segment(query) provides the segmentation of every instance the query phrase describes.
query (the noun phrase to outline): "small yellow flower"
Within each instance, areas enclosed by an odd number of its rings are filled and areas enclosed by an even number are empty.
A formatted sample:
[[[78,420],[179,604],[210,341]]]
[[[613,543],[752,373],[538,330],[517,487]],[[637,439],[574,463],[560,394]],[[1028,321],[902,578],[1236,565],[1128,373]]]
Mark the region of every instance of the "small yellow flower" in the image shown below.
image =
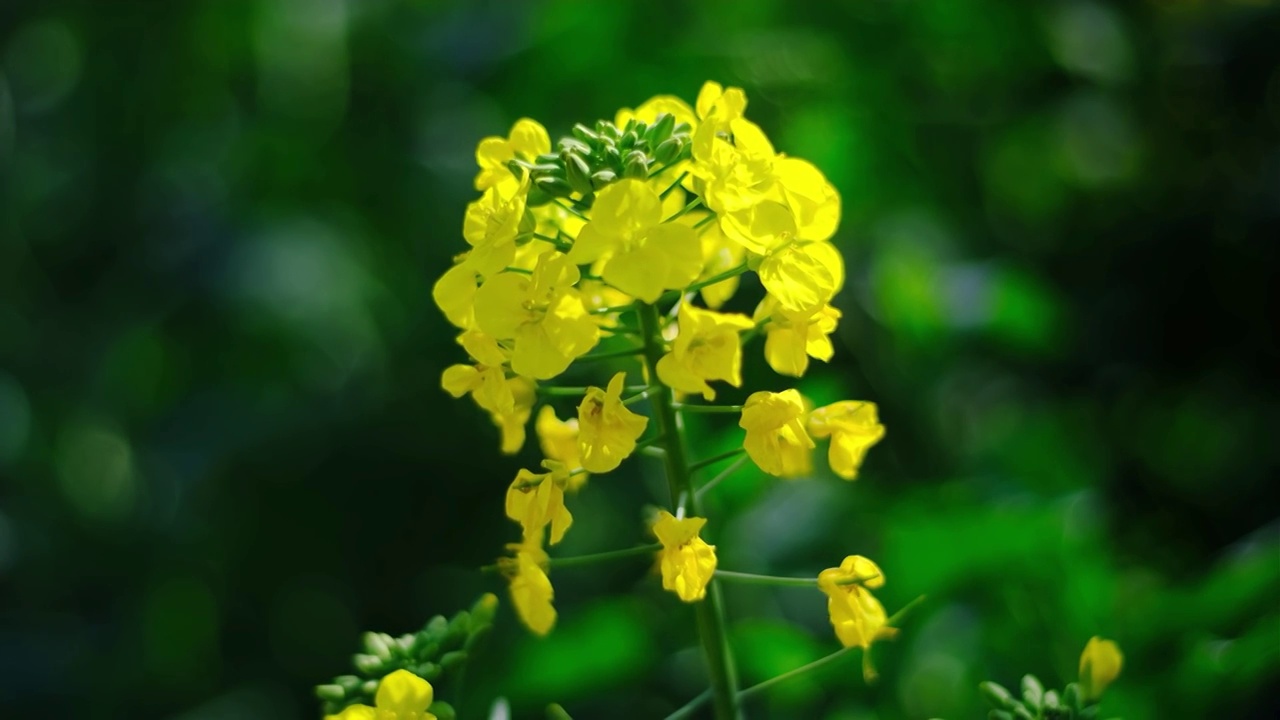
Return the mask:
[[[696,99],[695,110],[700,121],[693,136],[693,157],[701,161],[707,161],[713,153],[717,142],[727,144],[722,138],[730,133],[730,124],[735,120],[742,118],[747,104],[745,93],[739,88],[725,88],[716,82],[708,81],[703,85]]]
[[[818,577],[818,586],[828,597],[828,610],[833,629],[844,647],[863,647],[863,664],[864,678],[869,682],[877,675],[870,661],[869,650],[874,641],[893,637],[897,630],[887,626],[887,617],[883,606],[869,591],[884,585],[884,578],[877,564],[862,556],[847,556],[839,567],[823,570]]]
[[[554,545],[558,543],[572,523],[572,517],[564,503],[564,493],[569,475],[568,469],[556,461],[544,461],[543,465],[549,472],[537,474],[525,469],[519,470],[506,495],[506,513],[509,518],[521,524],[525,538],[535,534],[540,537],[544,528],[550,527],[549,544]]]
[[[744,448],[756,465],[769,474],[782,477],[794,477],[806,474],[812,469],[811,452],[815,445],[804,428],[805,403],[798,391],[791,389],[781,393],[757,392],[749,396],[743,408],[739,425],[745,430]]]
[[[591,221],[579,232],[569,256],[575,264],[587,264],[603,260],[600,276],[613,287],[651,304],[666,290],[683,288],[692,282],[702,270],[701,246],[695,232],[683,223],[663,223],[663,203],[656,191],[642,180],[624,179],[606,187],[597,194],[591,213]]]
[[[541,532],[526,537],[522,543],[506,546],[515,553],[514,559],[500,560],[499,564],[509,579],[509,588],[513,605],[520,620],[534,633],[540,636],[548,634],[554,625],[557,615],[553,605],[554,591],[546,572],[549,561],[541,546]]]
[[[579,434],[577,417],[561,421],[551,406],[543,405],[535,421],[535,430],[543,455],[550,460],[558,462],[571,469],[580,469],[582,465],[578,441]],[[590,474],[584,471],[570,475],[565,489],[570,492],[575,492],[587,483]]]
[[[1079,674],[1082,691],[1086,700],[1095,700],[1101,696],[1104,691],[1120,674],[1123,664],[1123,656],[1117,644],[1113,641],[1094,636],[1088,642],[1080,658]]]
[[[501,432],[501,453],[508,455],[516,454],[522,447],[526,438],[526,426],[531,416],[536,399],[536,388],[533,382],[524,377],[513,377],[506,380],[512,393],[513,401],[513,410],[508,413],[491,412],[491,419]]]
[[[551,147],[549,135],[543,126],[534,120],[522,118],[514,124],[507,138],[494,136],[485,138],[479,143],[476,153],[477,164],[481,169],[475,180],[475,189],[483,191],[501,183],[519,182],[508,168],[508,162],[517,157],[532,162],[538,155],[550,152]]]
[[[430,682],[404,669],[399,669],[385,676],[379,683],[375,698],[375,706],[353,705],[346,708],[339,714],[327,716],[325,720],[436,720],[436,716],[427,710],[433,702],[434,692]]]
[[[829,335],[836,329],[841,313],[830,305],[808,312],[794,312],[781,307],[773,297],[767,295],[755,311],[755,321],[763,324],[766,335],[764,351],[767,362],[778,374],[800,377],[807,371],[810,357],[826,362],[835,354]]]
[[[433,299],[451,324],[461,329],[471,328],[474,323],[474,300],[479,281],[477,273],[472,265],[464,261],[454,265],[439,278],[433,287],[432,293]]]
[[[475,318],[477,326],[498,340],[514,340],[511,367],[518,374],[538,380],[550,379],[563,372],[574,359],[589,351],[599,340],[599,327],[587,313],[580,296],[572,286],[579,280],[579,271],[564,255],[549,250],[541,256],[531,276],[509,271],[492,276],[477,291],[475,301]]]
[[[844,285],[844,269],[843,260],[838,250],[828,242],[810,242],[805,243],[792,243],[770,253],[760,264],[758,274],[765,289],[784,309],[797,312],[815,311],[825,306]]]
[[[809,432],[816,438],[832,438],[828,454],[831,469],[847,481],[855,479],[866,452],[884,436],[886,428],[878,422],[876,405],[870,402],[854,401],[841,401],[812,411],[807,422]]]
[[[657,520],[653,526],[653,531],[664,547],[658,554],[664,589],[674,592],[685,602],[697,602],[705,597],[706,587],[714,574],[717,562],[714,546],[709,545],[698,536],[706,522],[706,518],[688,518],[678,519],[666,510],[660,512]]]
[[[735,387],[741,386],[741,345],[740,332],[754,327],[754,323],[744,315],[720,313],[695,307],[686,301],[680,304],[678,319],[678,333],[670,351],[659,360],[656,367],[659,379],[674,390],[686,393],[701,393],[706,400],[714,400],[715,392],[706,381],[711,380],[723,380]]]
[[[625,384],[625,372],[619,372],[613,376],[606,391],[593,386],[588,389],[578,409],[579,449],[583,468],[592,473],[604,473],[616,469],[624,459],[634,452],[636,442],[647,426],[648,418],[632,412],[622,404],[621,394]]]
[[[466,256],[465,262],[482,276],[488,277],[497,273],[513,261],[516,251],[516,240],[525,215],[527,191],[527,185],[510,186],[503,184],[491,187],[485,191],[481,198],[469,204],[464,217],[463,237],[473,248]]]

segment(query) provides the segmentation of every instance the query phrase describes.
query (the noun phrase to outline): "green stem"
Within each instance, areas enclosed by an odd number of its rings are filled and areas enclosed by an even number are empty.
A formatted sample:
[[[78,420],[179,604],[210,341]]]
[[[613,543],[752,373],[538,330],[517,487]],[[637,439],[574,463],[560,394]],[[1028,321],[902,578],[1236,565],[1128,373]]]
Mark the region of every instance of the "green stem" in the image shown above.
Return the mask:
[[[568,397],[576,397],[585,395],[587,391],[592,388],[583,386],[541,386],[536,389],[539,394],[550,397],[555,397],[559,396]],[[624,392],[632,393],[646,391],[646,386],[632,386],[624,388]]]
[[[715,577],[722,580],[746,584],[805,587],[817,587],[817,578],[794,578],[771,576],[748,573],[726,571],[718,569],[715,572]]]
[[[691,293],[707,287],[743,274],[749,270],[748,266],[745,262],[735,267],[706,279],[698,281],[690,285],[684,290],[679,292],[687,293]]]
[[[660,199],[664,199],[672,193],[688,175],[687,171],[683,172],[659,195]]]
[[[664,353],[660,313],[654,304],[641,304],[637,309],[645,341],[645,360],[650,380],[650,397],[659,430],[664,437],[665,465],[672,505],[685,495],[690,515],[701,517],[696,496],[692,491],[691,469],[687,461],[681,422],[675,410],[671,390],[658,381],[657,364]],[[706,598],[694,605],[700,640],[711,683],[711,694],[717,720],[738,720],[741,716],[737,696],[737,678],[732,656],[728,645],[722,594],[718,583],[713,581],[709,585]]]
[[[822,658],[764,681],[741,691],[737,697],[744,699],[758,693],[762,692],[775,685],[802,674],[809,672],[838,659],[861,646],[845,647]]]
[[[675,408],[680,412],[703,413],[741,413],[743,409],[743,405],[704,405],[680,403],[674,403]]]
[[[660,542],[647,545],[624,549],[571,557],[557,558],[549,558],[549,564],[550,568],[557,568],[591,564],[652,553],[656,552],[662,548]]]
[[[663,221],[665,224],[671,222],[679,218],[702,205],[701,198],[695,198],[670,217]]]
[[[705,483],[697,489],[695,495],[700,498],[718,484],[727,478],[749,461],[749,457],[744,455],[726,468],[709,481]]]
[[[736,457],[746,451],[742,448],[736,448],[695,462],[689,465],[689,471],[692,472],[728,459]]]
[[[583,355],[577,358],[574,362],[588,362],[601,360],[635,356],[639,355],[643,352],[643,348],[627,348],[627,349]]]

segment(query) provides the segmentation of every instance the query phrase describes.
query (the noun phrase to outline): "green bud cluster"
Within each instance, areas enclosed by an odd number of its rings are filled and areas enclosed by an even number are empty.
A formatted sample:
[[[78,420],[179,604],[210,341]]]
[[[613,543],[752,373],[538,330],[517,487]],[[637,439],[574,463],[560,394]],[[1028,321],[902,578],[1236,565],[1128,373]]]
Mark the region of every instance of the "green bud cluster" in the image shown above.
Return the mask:
[[[690,157],[692,144],[691,127],[688,123],[676,123],[673,114],[661,113],[652,124],[632,119],[621,129],[609,121],[601,120],[596,123],[594,129],[580,123],[572,127],[572,136],[560,139],[554,152],[540,155],[532,162],[511,160],[511,170],[519,176],[527,170],[531,181],[528,199],[530,207],[544,204],[554,198],[573,199],[580,207],[589,208],[593,202],[595,193],[617,180],[625,178],[644,179],[664,168]]]
[[[1029,673],[1022,680],[1022,698],[1015,697],[1009,690],[994,682],[982,682],[979,687],[982,694],[992,707],[987,717],[991,720],[1096,720],[1100,709],[1096,703],[1085,700],[1078,684],[1070,682],[1061,693],[1053,690],[1045,690],[1039,679]]]
[[[324,714],[336,714],[349,705],[360,703],[372,705],[381,679],[396,670],[404,669],[434,684],[443,674],[458,671],[468,659],[476,644],[492,626],[497,604],[492,594],[479,599],[470,610],[462,610],[450,619],[438,615],[430,619],[420,631],[395,637],[384,633],[368,632],[363,635],[363,652],[353,655],[354,674],[340,676],[315,688],[316,696],[322,701]],[[452,720],[454,710],[446,703],[436,700],[429,709],[442,720]]]

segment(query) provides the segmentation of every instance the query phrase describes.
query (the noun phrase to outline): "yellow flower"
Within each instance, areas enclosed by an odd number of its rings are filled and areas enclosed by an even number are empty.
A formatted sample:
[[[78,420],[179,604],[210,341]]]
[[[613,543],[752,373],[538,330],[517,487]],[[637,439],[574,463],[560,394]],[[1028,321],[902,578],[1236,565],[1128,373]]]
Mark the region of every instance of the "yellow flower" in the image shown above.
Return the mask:
[[[647,426],[648,418],[632,412],[622,404],[621,394],[624,388],[625,372],[619,372],[613,376],[606,391],[593,386],[588,389],[578,409],[579,450],[583,468],[592,473],[604,473],[616,469],[620,463],[634,451],[637,440]]]
[[[564,491],[569,475],[568,469],[560,463],[553,461],[544,461],[543,465],[549,472],[538,474],[521,468],[506,494],[506,513],[509,518],[521,524],[526,538],[536,533],[540,538],[544,528],[550,527],[549,544],[554,545],[558,543],[572,523],[572,517],[564,503]]]
[[[501,184],[488,188],[481,198],[469,204],[464,217],[463,234],[465,239],[472,247],[465,260],[474,270],[486,277],[496,274],[511,263],[516,254],[516,240],[525,217],[527,184],[513,185]]]
[[[721,136],[730,134],[730,125],[733,121],[743,117],[747,103],[745,93],[739,88],[732,87],[725,89],[718,83],[708,80],[701,89],[695,102],[696,114],[700,120],[694,133],[692,153],[694,158],[706,162],[713,152],[716,142],[725,143]]]
[[[1086,700],[1096,700],[1121,672],[1123,661],[1123,656],[1117,644],[1113,641],[1094,636],[1088,642],[1080,658],[1079,673],[1082,692]]]
[[[379,683],[375,698],[375,706],[353,705],[346,708],[339,714],[327,716],[326,720],[436,720],[436,716],[427,711],[433,701],[434,692],[430,682],[404,669],[399,669],[385,676]]]
[[[758,272],[761,282],[767,291],[784,309],[796,312],[813,312],[825,306],[843,286],[844,278],[843,260],[838,250],[828,242],[810,242],[806,243],[792,243],[770,253],[760,264]]]
[[[727,123],[719,132],[732,134],[733,144],[716,134],[707,152],[699,155],[699,141],[707,135],[708,123],[701,126],[694,142],[694,156],[697,160],[692,168],[695,176],[703,183],[703,198],[707,206],[723,217],[745,211],[766,199],[777,196],[773,166],[778,156],[764,132],[757,125],[739,117]]]
[[[474,298],[479,281],[477,273],[472,265],[464,261],[453,266],[441,276],[433,286],[432,295],[434,301],[450,323],[461,329],[470,328],[474,322]]]
[[[489,413],[494,423],[502,432],[502,453],[514,454],[522,447],[525,437],[525,426],[531,414],[535,396],[535,388],[529,379],[518,377],[506,377],[504,365],[506,353],[491,336],[477,330],[471,330],[461,334],[458,339],[470,355],[477,361],[475,365],[456,364],[447,368],[442,375],[441,386],[456,399],[469,393],[478,406]]]
[[[834,350],[829,335],[836,329],[841,313],[829,304],[812,312],[797,312],[784,309],[772,296],[766,296],[755,311],[755,322],[763,323],[766,336],[764,351],[767,362],[779,374],[800,377],[807,371],[810,356],[825,362],[833,356]]]
[[[678,333],[670,351],[659,360],[656,368],[659,379],[674,390],[687,393],[701,393],[706,400],[714,400],[715,392],[706,381],[710,380],[723,380],[735,387],[741,386],[741,349],[740,332],[752,328],[755,324],[744,315],[719,313],[694,307],[689,302],[682,302],[678,314]]]
[[[591,221],[579,232],[569,256],[574,264],[587,264],[603,260],[600,275],[610,285],[645,302],[655,302],[664,290],[683,288],[692,282],[702,270],[701,247],[695,232],[683,223],[663,223],[662,201],[656,191],[642,180],[624,179],[606,187],[597,194],[591,213]]]
[[[509,579],[509,588],[513,605],[520,620],[534,633],[540,636],[548,634],[554,625],[557,615],[552,602],[554,598],[553,587],[545,571],[550,561],[541,546],[542,538],[540,532],[524,538],[522,543],[506,546],[515,552],[515,558],[498,562]]]
[[[538,155],[550,152],[551,147],[549,135],[543,126],[534,120],[522,118],[514,124],[507,138],[493,137],[484,138],[478,145],[476,153],[477,164],[481,169],[475,180],[475,188],[482,191],[504,182],[518,182],[508,167],[508,162],[517,157],[532,162]]]
[[[729,240],[723,233],[717,223],[712,223],[702,228],[700,237],[703,259],[703,269],[697,280],[700,282],[740,266],[744,261],[746,254],[744,247],[739,243]],[[703,301],[710,309],[718,309],[734,295],[740,284],[740,276],[734,276],[717,283],[701,288],[700,294]],[[690,213],[680,219],[690,218],[696,223],[704,214]]]
[[[511,368],[518,374],[540,380],[550,379],[563,372],[573,360],[590,350],[599,340],[599,328],[587,313],[580,296],[572,286],[579,280],[579,270],[563,255],[552,250],[541,255],[531,275],[507,272],[490,277],[477,291],[475,301],[475,320],[480,329],[500,340],[514,340]]]
[[[664,547],[658,554],[664,589],[674,591],[684,602],[694,602],[705,598],[706,587],[714,573],[717,561],[714,546],[709,545],[698,536],[706,522],[706,518],[687,518],[679,519],[665,510],[660,512],[657,520],[653,526],[653,531]]]
[[[841,401],[812,411],[808,420],[808,429],[814,438],[831,438],[828,456],[831,469],[846,480],[855,480],[860,465],[868,449],[879,441],[885,435],[885,427],[878,422],[876,405],[870,402],[854,401]]]
[[[814,444],[804,428],[805,403],[798,391],[791,389],[781,393],[757,392],[749,396],[743,408],[739,425],[745,430],[744,448],[756,465],[769,474],[782,477],[794,477],[806,474],[811,470],[811,454]]]
[[[632,119],[652,125],[662,113],[672,114],[675,124],[686,123],[695,128],[698,122],[692,108],[682,99],[676,96],[668,95],[658,95],[647,100],[635,109],[623,108],[616,113],[614,123],[617,128],[624,128],[627,122]]]
[[[526,437],[526,424],[531,416],[536,397],[536,388],[533,382],[524,377],[513,377],[506,380],[513,397],[513,409],[509,413],[491,412],[491,419],[501,432],[501,452],[507,455],[516,454],[522,447]]]
[[[558,419],[554,410],[550,405],[543,405],[535,422],[535,429],[543,455],[550,460],[556,461],[571,469],[582,468],[581,457],[578,444],[579,425],[576,417],[562,421]],[[565,489],[573,493],[581,488],[590,476],[585,471],[570,475]]]
[[[884,579],[878,565],[863,556],[847,556],[839,567],[823,570],[818,577],[818,586],[828,597],[828,611],[834,631],[844,647],[863,647],[863,670],[866,681],[874,680],[876,674],[870,661],[869,650],[874,641],[893,637],[897,630],[887,626],[887,617],[883,606],[868,590],[884,586]]]
[[[815,166],[801,159],[788,157],[777,159],[773,166],[775,182],[795,219],[797,238],[808,241],[825,241],[833,236],[839,224],[841,213],[841,201],[837,190]]]

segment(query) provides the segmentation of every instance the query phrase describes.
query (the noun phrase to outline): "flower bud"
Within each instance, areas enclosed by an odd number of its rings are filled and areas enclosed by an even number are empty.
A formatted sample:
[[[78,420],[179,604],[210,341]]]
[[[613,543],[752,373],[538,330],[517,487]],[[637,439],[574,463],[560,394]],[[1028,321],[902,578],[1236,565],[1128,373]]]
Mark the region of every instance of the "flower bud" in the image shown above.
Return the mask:
[[[440,666],[445,669],[450,669],[461,664],[466,661],[468,655],[466,651],[459,650],[446,653],[440,658]]]
[[[1001,685],[997,683],[986,681],[979,684],[979,690],[993,707],[1000,709],[1012,707],[1016,702],[1010,692]]]
[[[623,172],[623,176],[627,178],[645,179],[648,175],[649,165],[647,156],[643,152],[634,150],[628,153],[624,162]]]
[[[656,121],[649,129],[645,136],[646,141],[651,148],[660,144],[671,137],[675,124],[675,120],[673,115],[669,113],[663,113],[658,117]]]
[[[390,644],[391,638],[381,633],[371,632],[365,632],[363,638],[363,645],[367,653],[376,657],[382,660],[387,660],[392,657]]]
[[[577,192],[586,194],[593,191],[590,165],[578,154],[565,151],[562,155],[564,162],[568,184]]]
[[[1033,709],[1038,709],[1042,706],[1044,695],[1044,689],[1042,684],[1034,675],[1028,674],[1023,677],[1021,685],[1022,689],[1022,696],[1025,703]]]
[[[316,686],[315,691],[316,697],[323,701],[339,702],[343,700],[346,694],[344,689],[341,685],[333,684],[322,685]]]
[[[1080,658],[1079,671],[1081,690],[1085,700],[1096,700],[1120,673],[1124,657],[1115,642],[1095,636],[1089,640]]]
[[[367,654],[356,654],[353,659],[355,667],[362,673],[369,675],[373,675],[380,674],[383,667],[383,660],[376,656]]]
[[[670,137],[658,144],[654,152],[654,158],[659,164],[666,165],[672,164],[679,158],[686,145],[677,137]]]
[[[611,170],[602,170],[593,174],[591,178],[593,189],[597,191],[612,183],[617,180],[617,175]]]
[[[591,147],[577,138],[569,137],[560,138],[559,145],[562,153],[566,151],[578,153],[584,155],[589,155],[591,152]]]
[[[577,123],[570,129],[574,136],[588,145],[593,145],[598,144],[601,140],[600,135],[581,123]]]
[[[534,186],[553,197],[569,198],[573,193],[573,188],[566,180],[554,177],[544,176],[536,179]]]

